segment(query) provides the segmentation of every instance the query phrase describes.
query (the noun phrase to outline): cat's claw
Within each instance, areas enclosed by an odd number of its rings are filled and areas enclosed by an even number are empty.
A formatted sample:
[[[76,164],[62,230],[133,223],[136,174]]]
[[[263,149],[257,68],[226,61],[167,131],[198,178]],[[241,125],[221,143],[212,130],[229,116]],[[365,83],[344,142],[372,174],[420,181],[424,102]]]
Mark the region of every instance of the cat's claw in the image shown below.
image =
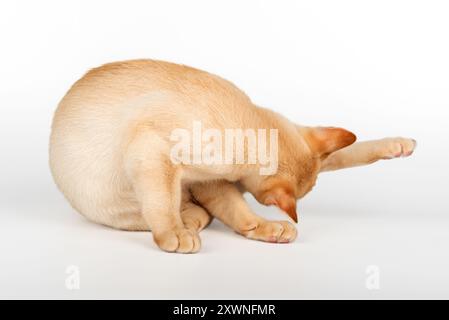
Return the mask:
[[[266,221],[259,223],[255,229],[248,231],[243,234],[248,238],[263,241],[275,243],[287,243],[292,242],[296,239],[297,235],[297,231],[295,227],[292,223],[285,221]]]

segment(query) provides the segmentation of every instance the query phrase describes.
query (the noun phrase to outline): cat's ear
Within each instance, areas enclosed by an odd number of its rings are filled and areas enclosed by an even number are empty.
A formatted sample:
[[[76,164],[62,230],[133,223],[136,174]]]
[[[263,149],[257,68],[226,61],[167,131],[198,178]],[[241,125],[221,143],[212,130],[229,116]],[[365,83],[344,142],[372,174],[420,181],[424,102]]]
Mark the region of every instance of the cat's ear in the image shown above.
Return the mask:
[[[311,127],[309,128],[301,128],[301,132],[306,140],[311,150],[317,154],[321,157],[326,157],[327,155],[352,144],[356,141],[356,135],[349,131],[345,129],[333,127]]]
[[[297,223],[298,219],[296,209],[296,199],[293,193],[288,189],[281,187],[276,187],[272,189],[265,192],[264,197],[263,204],[268,205],[274,205],[276,206],[286,213],[287,213],[290,218]]]

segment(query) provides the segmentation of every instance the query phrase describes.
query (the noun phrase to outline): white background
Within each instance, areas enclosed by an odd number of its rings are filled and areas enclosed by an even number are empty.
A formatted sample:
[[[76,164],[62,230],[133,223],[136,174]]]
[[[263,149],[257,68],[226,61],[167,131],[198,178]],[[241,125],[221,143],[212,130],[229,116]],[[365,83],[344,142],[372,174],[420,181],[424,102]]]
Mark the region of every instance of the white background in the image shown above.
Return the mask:
[[[0,297],[7,298],[372,298],[449,298],[449,216],[447,138],[449,134],[449,5],[446,1],[177,1],[0,1],[0,131],[1,137],[0,178]],[[203,245],[200,254],[190,255],[165,254],[156,248],[149,233],[120,232],[89,223],[71,208],[56,188],[49,173],[47,150],[52,114],[65,92],[86,70],[106,62],[132,58],[154,58],[187,64],[216,73],[234,82],[249,94],[256,103],[279,111],[298,123],[343,126],[357,133],[360,140],[400,135],[414,137],[420,146],[411,158],[387,161],[367,167],[323,174],[313,192],[299,203],[301,237],[294,243],[286,246],[245,240],[216,221],[201,234]],[[68,290],[65,285],[66,267],[76,265],[80,271],[80,290]],[[380,290],[368,290],[366,267],[376,265],[380,271]],[[263,208],[250,200],[257,211],[277,219],[286,217],[272,209]]]

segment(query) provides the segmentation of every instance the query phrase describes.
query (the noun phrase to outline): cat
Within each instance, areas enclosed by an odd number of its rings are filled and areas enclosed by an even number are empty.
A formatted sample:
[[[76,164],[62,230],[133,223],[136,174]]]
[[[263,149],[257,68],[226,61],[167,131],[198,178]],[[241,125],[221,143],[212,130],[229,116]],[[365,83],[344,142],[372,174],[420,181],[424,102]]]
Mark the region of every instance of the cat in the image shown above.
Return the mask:
[[[201,244],[198,233],[208,225],[214,216],[246,238],[270,242],[285,243],[294,241],[297,235],[296,227],[288,221],[269,221],[256,215],[244,200],[243,193],[248,191],[263,205],[275,205],[288,214],[293,221],[297,221],[296,202],[312,189],[320,172],[370,164],[378,160],[411,155],[416,145],[416,140],[404,138],[389,138],[355,143],[356,135],[342,128],[300,126],[272,111],[256,106],[247,95],[230,82],[215,75],[187,66],[155,60],[133,60],[107,64],[91,70],[75,83],[61,101],[54,115],[50,140],[49,158],[51,171],[56,184],[73,207],[91,221],[118,229],[140,231],[151,230],[155,243],[166,252],[193,253],[199,251]],[[196,120],[205,128],[214,128],[221,132],[229,128],[254,129],[275,129],[277,133],[277,157],[276,172],[269,175],[260,175],[261,163],[175,163],[170,156],[174,143],[171,138],[175,129],[191,130]],[[244,146],[247,156],[249,143]]]

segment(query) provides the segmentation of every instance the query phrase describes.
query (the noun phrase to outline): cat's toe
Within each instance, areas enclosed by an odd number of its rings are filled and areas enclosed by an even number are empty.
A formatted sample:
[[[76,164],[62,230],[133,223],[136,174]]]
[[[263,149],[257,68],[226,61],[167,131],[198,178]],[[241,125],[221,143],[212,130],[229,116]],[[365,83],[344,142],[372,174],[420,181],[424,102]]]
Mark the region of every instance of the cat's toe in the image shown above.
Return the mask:
[[[384,147],[382,158],[387,159],[391,159],[401,157],[407,157],[411,155],[416,147],[416,140],[412,139],[404,138],[388,138],[386,140],[385,149]]]
[[[192,230],[184,228],[179,229],[171,230],[154,236],[156,244],[163,250],[168,252],[189,253],[193,253],[198,252],[201,246],[201,242],[198,234]]]
[[[287,243],[292,242],[296,239],[297,235],[297,230],[295,226],[289,222],[283,221],[282,220],[281,224],[283,224],[284,231],[282,233],[279,237],[278,240],[279,243]]]
[[[290,222],[284,221],[274,222],[276,221],[266,221],[258,224],[258,226],[252,230],[244,234],[248,238],[267,242],[278,243],[286,243],[294,241],[297,235],[296,229]]]
[[[416,140],[412,139],[405,139],[405,143],[403,146],[403,150],[404,154],[402,155],[406,156],[406,157],[411,155],[414,151],[417,145],[417,144]]]

